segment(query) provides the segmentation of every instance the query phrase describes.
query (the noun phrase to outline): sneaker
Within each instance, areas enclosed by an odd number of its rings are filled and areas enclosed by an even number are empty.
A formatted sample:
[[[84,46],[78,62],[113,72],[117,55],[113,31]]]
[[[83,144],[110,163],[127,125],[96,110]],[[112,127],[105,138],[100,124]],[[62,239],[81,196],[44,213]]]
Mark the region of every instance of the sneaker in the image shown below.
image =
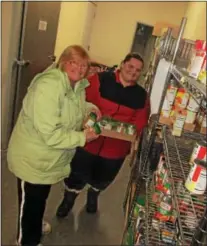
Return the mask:
[[[47,222],[45,221],[43,221],[42,226],[42,233],[43,235],[47,235],[47,234],[51,233],[52,229],[51,225]]]

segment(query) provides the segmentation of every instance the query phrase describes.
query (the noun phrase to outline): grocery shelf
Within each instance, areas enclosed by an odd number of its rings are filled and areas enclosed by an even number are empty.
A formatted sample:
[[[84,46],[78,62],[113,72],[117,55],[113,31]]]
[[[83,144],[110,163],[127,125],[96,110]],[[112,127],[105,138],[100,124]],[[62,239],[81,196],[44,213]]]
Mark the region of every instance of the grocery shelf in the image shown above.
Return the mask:
[[[189,76],[187,72],[181,69],[176,66],[173,66],[171,70],[171,73],[174,77],[181,85],[182,86],[187,89],[190,94],[192,95],[195,100],[197,100],[197,98],[200,98],[204,101],[201,103],[201,107],[206,110],[207,105],[206,104],[207,93],[206,90],[206,86],[200,82],[193,78]]]
[[[164,222],[160,222],[159,225],[156,226],[157,228],[153,225],[153,219],[154,215],[157,210],[157,205],[152,201],[152,197],[154,193],[155,189],[155,186],[154,177],[153,175],[153,179],[148,181],[146,184],[146,204],[145,209],[146,207],[145,220],[145,245],[154,245],[165,246],[166,244],[167,243],[163,241],[161,237],[161,231],[165,228],[165,224]]]
[[[169,169],[169,173],[171,178],[172,187],[172,191],[174,198],[175,205],[177,212],[178,221],[180,233],[181,241],[187,245],[189,245],[191,241],[199,221],[203,217],[207,203],[207,193],[199,196],[193,195],[185,188],[184,184],[186,180],[190,170],[189,159],[191,155],[195,142],[200,139],[200,135],[193,135],[190,137],[185,136],[177,137],[171,135],[171,130],[164,126],[162,130],[163,139],[164,145],[164,152],[166,160],[166,163]]]

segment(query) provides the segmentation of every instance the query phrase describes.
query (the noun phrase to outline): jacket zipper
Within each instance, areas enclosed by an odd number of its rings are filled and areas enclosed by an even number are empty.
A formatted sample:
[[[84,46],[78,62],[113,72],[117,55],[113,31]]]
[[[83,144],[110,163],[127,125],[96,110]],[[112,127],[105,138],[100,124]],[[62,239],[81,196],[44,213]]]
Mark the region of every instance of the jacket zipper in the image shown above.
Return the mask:
[[[104,145],[104,143],[106,138],[104,135],[102,143],[99,149],[98,154],[99,155]],[[118,113],[120,106],[118,103],[117,111],[116,109],[115,113],[112,114],[112,116],[113,116]]]

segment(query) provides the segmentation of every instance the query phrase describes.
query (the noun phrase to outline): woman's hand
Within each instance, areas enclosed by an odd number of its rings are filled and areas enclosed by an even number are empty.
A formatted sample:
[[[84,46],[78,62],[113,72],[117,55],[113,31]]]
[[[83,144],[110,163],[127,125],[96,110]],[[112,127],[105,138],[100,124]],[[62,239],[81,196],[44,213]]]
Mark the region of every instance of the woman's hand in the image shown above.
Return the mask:
[[[89,127],[90,128],[86,128],[84,131],[86,138],[86,142],[90,142],[98,138],[99,136],[100,135],[96,134],[93,128]]]

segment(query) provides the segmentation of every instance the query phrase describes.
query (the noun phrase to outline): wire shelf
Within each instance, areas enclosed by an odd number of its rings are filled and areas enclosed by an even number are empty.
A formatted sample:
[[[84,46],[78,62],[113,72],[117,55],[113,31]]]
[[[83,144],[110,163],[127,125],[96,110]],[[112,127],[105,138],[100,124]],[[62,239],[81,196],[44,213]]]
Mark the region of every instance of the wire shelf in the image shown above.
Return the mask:
[[[171,178],[173,194],[176,208],[178,215],[178,220],[181,237],[183,244],[189,245],[192,240],[194,233],[200,219],[203,217],[207,203],[207,191],[204,195],[196,196],[198,195],[193,195],[185,188],[184,184],[189,173],[190,169],[189,161],[195,142],[200,139],[200,136],[193,135],[194,138],[189,138],[185,136],[178,137],[172,136],[171,131],[167,127],[163,127],[162,133],[163,135],[165,156]]]
[[[175,66],[173,66],[171,70],[171,73],[177,81],[178,82],[179,82],[181,86],[185,88],[198,103],[200,104],[200,102],[197,100],[201,99],[201,104],[200,106],[204,109],[203,110],[207,111],[207,105],[206,98],[207,100],[206,90],[206,86],[200,82],[195,79],[190,77],[187,73],[187,72],[182,70],[179,68]]]
[[[165,223],[160,221],[159,224],[154,224],[153,220],[154,216],[157,211],[157,205],[153,202],[153,198],[152,198],[155,191],[155,184],[154,177],[156,176],[153,176],[153,179],[148,181],[146,184],[146,204],[145,228],[145,232],[146,238],[145,236],[146,244],[147,245],[151,245],[164,246],[167,244],[166,243],[162,238],[162,231],[166,228]],[[175,235],[176,233],[176,226],[175,228]],[[170,245],[174,245],[172,242]],[[176,241],[177,240],[174,240],[174,244]],[[157,222],[159,221],[157,220],[156,220]]]

